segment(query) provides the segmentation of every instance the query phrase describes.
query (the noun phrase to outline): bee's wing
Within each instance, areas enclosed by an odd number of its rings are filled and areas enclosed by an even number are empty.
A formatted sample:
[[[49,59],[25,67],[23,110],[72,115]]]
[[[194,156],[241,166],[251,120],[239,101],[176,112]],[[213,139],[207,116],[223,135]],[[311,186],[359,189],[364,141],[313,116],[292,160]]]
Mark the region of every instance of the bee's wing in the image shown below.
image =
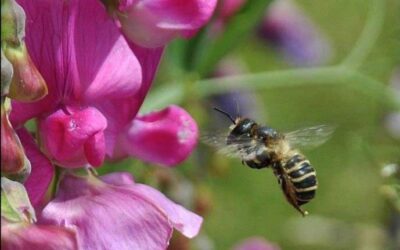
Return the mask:
[[[243,160],[248,160],[254,158],[254,155],[259,146],[262,145],[262,141],[255,140],[250,137],[246,136],[237,137],[231,140],[231,144],[227,145],[227,133],[206,133],[201,136],[201,140],[205,143],[217,149],[217,152],[226,156],[235,158],[239,158]]]
[[[326,142],[331,136],[335,130],[335,126],[323,125],[319,125],[317,126],[309,127],[297,130],[290,132],[284,134],[285,138],[292,147],[299,147],[314,148]]]

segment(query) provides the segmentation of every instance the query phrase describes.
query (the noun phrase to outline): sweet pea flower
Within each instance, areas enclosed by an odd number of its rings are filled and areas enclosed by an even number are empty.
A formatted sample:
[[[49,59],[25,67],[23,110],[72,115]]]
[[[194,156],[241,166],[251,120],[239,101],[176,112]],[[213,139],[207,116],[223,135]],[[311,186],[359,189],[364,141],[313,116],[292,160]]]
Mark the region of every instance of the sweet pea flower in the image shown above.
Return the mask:
[[[130,174],[126,173],[112,173],[99,178],[94,176],[80,177],[68,174],[63,177],[60,183],[59,190],[55,198],[44,208],[39,216],[39,223],[43,225],[54,225],[63,226],[77,231],[78,244],[80,249],[135,249],[148,250],[166,249],[174,227],[188,238],[194,237],[198,232],[202,222],[202,218],[178,205],[172,202],[162,194],[151,187],[134,182]]]
[[[166,110],[176,110],[174,117],[168,117],[170,122],[160,122],[158,128],[171,131],[161,138],[166,145],[175,143],[188,129],[184,124],[189,124],[190,135],[188,140],[181,140],[178,147],[168,155],[164,155],[167,159],[162,159],[154,153],[135,153],[133,149],[126,149],[119,141],[133,131],[130,127],[136,124],[135,117],[151,85],[162,54],[163,48],[148,49],[127,41],[102,4],[95,0],[81,1],[77,0],[59,1],[40,0],[36,1],[19,0],[27,15],[26,44],[33,61],[44,78],[48,86],[48,95],[40,101],[31,103],[13,102],[13,108],[10,119],[17,128],[21,126],[28,120],[35,117],[38,121],[38,134],[43,151],[51,161],[62,167],[75,168],[86,166],[100,166],[106,158],[116,159],[118,152],[124,152],[124,156],[133,155],[148,161],[166,165],[176,164],[187,158],[194,147],[197,136],[197,128],[191,116],[174,105]],[[175,125],[180,124],[179,129],[172,128],[171,123]],[[142,143],[136,139],[135,143]],[[158,119],[157,115],[152,122]],[[150,134],[153,130],[147,130]]]
[[[259,28],[259,36],[274,45],[280,51],[287,62],[295,66],[312,66],[326,63],[330,59],[332,51],[331,46],[328,40],[324,35],[306,15],[296,3],[290,0],[279,0],[273,2],[268,8]]]
[[[121,27],[125,35],[133,42],[147,48],[154,48],[164,46],[173,39],[179,37],[189,38],[195,34],[211,17],[216,5],[217,0],[115,0],[113,4],[117,6],[116,15],[120,21]]]
[[[129,127],[125,136],[121,138],[121,143],[127,154],[141,159],[150,162],[166,166],[173,166],[184,160],[194,148],[196,144],[198,135],[198,129],[196,123],[191,119],[189,114],[184,110],[172,104],[170,107],[160,111],[137,117]]]

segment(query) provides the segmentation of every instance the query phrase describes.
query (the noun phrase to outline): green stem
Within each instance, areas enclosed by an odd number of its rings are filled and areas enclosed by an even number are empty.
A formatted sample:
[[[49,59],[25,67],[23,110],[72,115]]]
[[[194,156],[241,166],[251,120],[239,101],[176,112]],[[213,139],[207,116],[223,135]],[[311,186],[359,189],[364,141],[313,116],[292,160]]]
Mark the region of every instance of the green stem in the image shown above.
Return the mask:
[[[360,66],[365,60],[373,48],[381,32],[383,26],[385,13],[385,0],[371,0],[371,4],[367,20],[362,32],[350,53],[348,55],[341,64],[343,66],[356,68]]]
[[[52,182],[52,186],[49,194],[51,199],[54,198],[57,192],[60,179],[60,178],[62,174],[62,170],[63,171],[61,167],[55,166],[55,172],[54,177]]]
[[[215,94],[227,92],[234,89],[237,90],[243,89],[250,90],[268,90],[280,88],[314,86],[338,86],[352,89],[361,94],[370,96],[372,100],[375,99],[392,109],[400,110],[400,103],[390,91],[383,84],[376,80],[362,74],[357,71],[340,67],[319,67],[321,68],[301,69],[296,69],[264,72],[260,73],[225,77],[201,80],[194,83],[194,92],[200,98],[206,97]],[[167,83],[164,88],[155,90],[147,99],[141,112],[148,112],[154,109],[162,108],[171,103],[178,104],[182,102],[185,93],[184,88],[185,83],[181,82]]]

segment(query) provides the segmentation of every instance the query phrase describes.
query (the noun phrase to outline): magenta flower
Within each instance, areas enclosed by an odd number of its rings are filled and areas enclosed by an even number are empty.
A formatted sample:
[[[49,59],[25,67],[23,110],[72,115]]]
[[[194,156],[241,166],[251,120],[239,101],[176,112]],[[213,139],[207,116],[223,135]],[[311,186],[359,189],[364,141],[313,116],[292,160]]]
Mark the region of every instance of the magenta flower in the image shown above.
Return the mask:
[[[187,156],[194,148],[197,142],[198,130],[196,123],[192,120],[187,112],[176,106],[171,106],[161,111],[151,113],[147,115],[137,117],[130,126],[125,136],[121,139],[121,143],[126,152],[125,153],[143,160],[167,166],[173,166],[184,160]],[[178,147],[180,150],[176,150]]]
[[[115,152],[123,151],[139,157],[146,155],[144,160],[167,165],[176,164],[185,159],[193,149],[197,135],[197,129],[195,123],[189,114],[181,112],[178,107],[171,107],[170,110],[178,110],[175,117],[168,117],[172,122],[160,122],[160,126],[166,126],[163,130],[173,129],[170,124],[181,124],[184,132],[175,129],[176,134],[164,133],[165,145],[176,142],[187,129],[183,123],[189,123],[192,134],[183,142],[164,160],[151,153],[134,154],[133,150],[120,145],[118,141],[133,130],[128,126],[135,124],[134,119],[150,87],[160,60],[162,49],[146,49],[126,41],[100,1],[90,0],[82,2],[77,0],[61,1],[52,1],[40,0],[36,1],[19,0],[27,15],[26,44],[33,61],[48,85],[48,95],[40,101],[29,103],[13,102],[13,108],[10,118],[12,123],[18,127],[31,118],[38,118],[38,132],[43,150],[51,161],[63,167],[75,168],[87,165],[100,166],[105,158],[116,158]],[[124,145],[133,145],[138,140]]]
[[[182,37],[187,38],[193,36],[210,18],[215,8],[217,0],[116,0],[118,7],[117,15],[121,24],[122,29],[126,36],[134,42],[144,47],[152,48],[164,46],[173,39],[177,37]]]
[[[82,177],[67,175],[62,179],[57,197],[47,205],[39,216],[39,223],[58,225],[73,229],[77,232],[78,244],[81,249],[139,249],[146,250],[166,249],[174,227],[188,238],[194,237],[198,232],[202,222],[201,218],[167,199],[163,194],[148,186],[135,183],[130,175],[126,173],[114,173],[102,177],[98,180],[95,176]]]

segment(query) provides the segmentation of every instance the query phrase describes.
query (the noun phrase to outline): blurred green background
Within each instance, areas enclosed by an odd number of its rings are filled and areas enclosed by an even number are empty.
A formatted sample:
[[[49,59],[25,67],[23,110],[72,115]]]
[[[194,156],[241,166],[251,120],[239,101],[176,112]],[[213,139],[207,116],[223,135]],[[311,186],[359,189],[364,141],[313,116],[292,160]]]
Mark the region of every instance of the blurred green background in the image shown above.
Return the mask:
[[[329,40],[332,48],[332,56],[327,65],[304,69],[291,67],[276,50],[257,37],[253,27],[265,9],[260,11],[260,6],[267,6],[269,1],[255,1],[241,13],[241,18],[251,15],[255,18],[239,28],[240,19],[234,20],[236,27],[227,27],[228,37],[226,42],[221,38],[213,39],[201,34],[190,41],[176,41],[167,48],[156,81],[142,110],[144,112],[174,103],[185,107],[198,122],[201,132],[206,131],[214,121],[212,117],[213,109],[207,98],[212,91],[224,92],[231,88],[256,91],[257,101],[255,120],[283,131],[319,124],[332,124],[338,126],[332,139],[317,149],[303,151],[316,169],[319,183],[316,199],[303,207],[311,214],[304,218],[287,203],[271,170],[253,170],[242,165],[240,161],[215,154],[213,150],[200,142],[195,153],[183,164],[174,169],[162,169],[133,160],[129,160],[100,169],[101,173],[117,169],[131,170],[138,180],[156,186],[172,198],[201,213],[205,219],[200,236],[191,241],[191,249],[230,249],[240,241],[248,237],[259,236],[277,244],[283,249],[400,249],[393,238],[391,226],[397,218],[397,227],[400,227],[399,215],[390,199],[393,185],[398,185],[398,179],[381,177],[381,168],[387,164],[400,162],[400,141],[388,133],[383,124],[386,116],[392,112],[399,112],[399,101],[388,86],[396,66],[400,68],[400,0],[329,0],[319,1],[297,0],[297,4]],[[211,72],[216,63],[225,56],[241,60],[247,69],[246,77],[231,78],[224,81],[204,80]],[[172,242],[171,249],[185,249],[185,241],[176,236]],[[215,52],[210,47],[217,48],[221,55]]]

